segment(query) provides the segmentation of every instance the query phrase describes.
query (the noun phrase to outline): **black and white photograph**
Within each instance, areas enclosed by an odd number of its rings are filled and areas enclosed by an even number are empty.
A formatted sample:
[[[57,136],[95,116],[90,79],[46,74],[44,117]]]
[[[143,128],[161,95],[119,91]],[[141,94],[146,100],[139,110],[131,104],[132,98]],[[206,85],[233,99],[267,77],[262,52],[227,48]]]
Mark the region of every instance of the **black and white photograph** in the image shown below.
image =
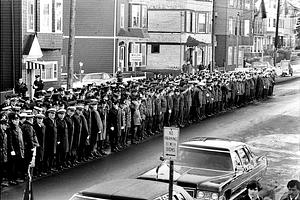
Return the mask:
[[[0,200],[300,200],[300,0],[1,0],[0,115]]]

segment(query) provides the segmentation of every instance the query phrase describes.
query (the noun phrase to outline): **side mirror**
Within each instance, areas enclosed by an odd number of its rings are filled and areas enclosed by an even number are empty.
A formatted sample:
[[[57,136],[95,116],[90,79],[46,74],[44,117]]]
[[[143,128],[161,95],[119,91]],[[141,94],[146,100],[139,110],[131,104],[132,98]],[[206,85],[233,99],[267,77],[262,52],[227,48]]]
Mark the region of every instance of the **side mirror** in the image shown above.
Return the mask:
[[[237,165],[235,169],[235,173],[236,175],[240,175],[244,173],[244,169],[241,165]]]

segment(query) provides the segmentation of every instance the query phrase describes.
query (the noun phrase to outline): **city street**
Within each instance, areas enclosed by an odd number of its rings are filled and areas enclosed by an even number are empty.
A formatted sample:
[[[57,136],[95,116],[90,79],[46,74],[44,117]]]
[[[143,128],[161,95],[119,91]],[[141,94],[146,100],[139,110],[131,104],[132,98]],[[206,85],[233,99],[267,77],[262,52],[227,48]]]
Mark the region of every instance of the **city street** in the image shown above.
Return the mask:
[[[300,79],[293,79],[295,80],[276,85],[275,95],[267,101],[255,103],[246,107],[240,108],[203,121],[181,130],[180,140],[183,141],[196,136],[204,136],[225,137],[245,142],[253,146],[254,152],[258,154],[264,154],[268,156],[269,166],[266,176],[262,182],[263,186],[270,188],[275,188],[276,196],[277,200],[286,188],[286,184],[289,179],[300,179],[300,128],[299,124],[300,118]],[[126,178],[134,178],[146,170],[159,164],[159,158],[162,153],[163,147],[162,137],[158,136],[148,141],[131,147],[121,152],[112,154],[107,157],[78,166],[72,169],[66,170],[55,175],[37,180],[33,183],[34,198],[38,200],[61,200],[70,198],[73,193],[97,183],[113,179]],[[1,200],[16,200],[22,198],[23,191],[25,184],[8,188],[3,191],[1,195]]]

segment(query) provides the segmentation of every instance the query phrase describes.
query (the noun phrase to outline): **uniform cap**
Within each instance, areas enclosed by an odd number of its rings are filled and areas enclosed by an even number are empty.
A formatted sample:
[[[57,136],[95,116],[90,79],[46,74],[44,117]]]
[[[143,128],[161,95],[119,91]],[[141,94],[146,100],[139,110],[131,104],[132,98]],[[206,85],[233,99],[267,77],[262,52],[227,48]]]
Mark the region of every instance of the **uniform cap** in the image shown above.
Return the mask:
[[[34,117],[39,118],[44,118],[46,116],[42,114],[38,114]]]
[[[66,111],[66,110],[62,108],[62,109],[57,110],[57,113],[65,113]]]
[[[50,108],[46,111],[51,112],[56,112],[56,109],[54,108]]]
[[[67,107],[67,110],[70,110],[75,111],[76,109],[76,107],[74,106],[71,106]]]
[[[35,106],[34,105],[34,109],[39,111],[43,111],[43,108]]]

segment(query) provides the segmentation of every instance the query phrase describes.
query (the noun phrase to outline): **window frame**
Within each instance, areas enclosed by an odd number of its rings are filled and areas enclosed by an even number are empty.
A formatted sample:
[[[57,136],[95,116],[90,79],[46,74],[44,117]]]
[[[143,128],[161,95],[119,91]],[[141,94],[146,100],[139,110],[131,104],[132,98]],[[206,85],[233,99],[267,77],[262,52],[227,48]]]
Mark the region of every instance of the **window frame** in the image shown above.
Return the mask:
[[[229,65],[233,65],[233,47],[232,46],[228,46],[228,59],[227,64]]]
[[[120,28],[124,28],[125,26],[125,5],[126,4],[122,3],[120,5]]]
[[[160,52],[160,44],[151,44],[151,54],[159,54]],[[154,53],[154,51],[157,47],[158,51],[155,51]],[[154,49],[154,47],[155,47],[155,48]]]
[[[206,27],[207,25],[207,17],[206,13],[199,12],[197,16],[197,33],[206,33],[207,31]],[[200,24],[200,15],[203,15],[204,17],[204,25],[203,27],[199,25],[203,25],[203,23]],[[200,32],[200,28],[204,28],[201,30]]]
[[[44,67],[43,69],[39,69],[35,70],[35,75],[41,75],[41,79],[45,82],[57,81],[58,79],[58,61],[46,61],[44,62],[43,63]],[[46,78],[48,74],[47,73],[46,67],[47,68],[52,68],[51,77],[52,78]]]
[[[61,33],[63,30],[63,0],[55,0],[55,32],[57,32]],[[57,11],[57,4],[60,3],[61,5],[61,11],[59,14]],[[59,26],[57,26],[58,18],[59,18],[61,22],[60,27],[60,31],[57,27]],[[57,15],[60,14],[59,16]]]
[[[147,28],[148,26],[148,7],[146,5],[142,5],[141,8],[142,9],[141,16],[141,28]]]
[[[53,7],[52,2],[51,0],[42,0],[44,1],[40,1],[40,32],[48,33],[52,32],[52,13],[53,15],[52,11]],[[47,23],[48,27],[44,26],[47,24],[44,24],[46,20],[45,17],[44,13],[43,10],[44,12],[44,7],[42,6],[46,5],[47,3],[49,6],[49,16],[47,21],[49,22],[49,24]]]
[[[131,7],[131,27],[134,28],[140,28],[141,26],[141,5],[137,4],[132,4]],[[136,26],[135,24],[134,26],[134,17],[138,17],[137,22]],[[136,11],[137,16],[134,15],[134,12]]]
[[[146,43],[141,43],[141,47],[142,59],[141,66],[146,66],[147,64],[147,47]]]
[[[34,0],[28,0],[27,3],[27,32],[34,32],[35,30],[35,20],[36,16],[35,13],[36,15],[35,11],[36,7],[35,2]],[[32,14],[30,13],[31,9],[30,7],[32,4]],[[29,19],[30,16],[32,16],[32,19]],[[29,28],[30,24],[32,27],[33,28]],[[33,22],[30,22],[31,21]]]

